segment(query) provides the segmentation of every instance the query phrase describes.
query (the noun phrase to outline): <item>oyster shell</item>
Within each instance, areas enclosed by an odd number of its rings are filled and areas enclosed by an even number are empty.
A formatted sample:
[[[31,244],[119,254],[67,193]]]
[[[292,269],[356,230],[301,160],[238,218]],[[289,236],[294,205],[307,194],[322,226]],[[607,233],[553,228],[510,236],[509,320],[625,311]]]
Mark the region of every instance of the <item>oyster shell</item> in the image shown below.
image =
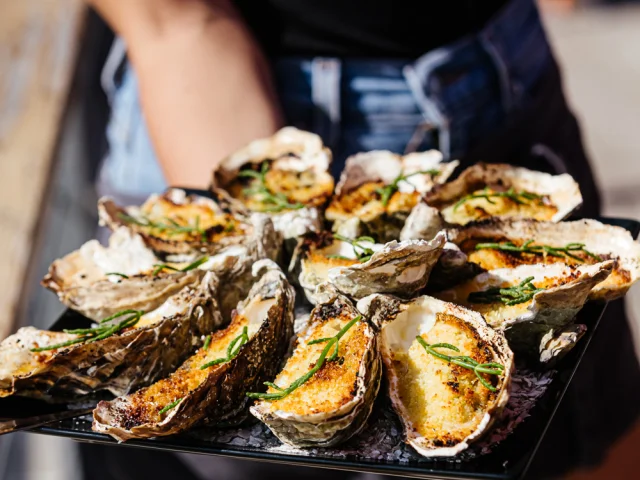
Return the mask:
[[[400,232],[412,210],[419,202],[421,195],[432,189],[435,185],[446,181],[459,162],[442,163],[443,155],[434,149],[426,152],[414,153],[403,156],[387,151],[374,151],[357,154],[348,158],[333,198],[325,213],[326,218],[333,223],[333,230],[345,236],[352,238],[364,235],[372,236],[382,243],[399,239]],[[385,205],[379,190],[397,183],[397,190],[393,191]],[[417,173],[431,170],[438,171],[435,175]],[[409,178],[398,181],[401,174]]]
[[[203,335],[222,325],[223,320],[219,312],[217,300],[218,278],[210,272],[205,275],[197,288],[188,287],[175,296],[171,297],[159,308],[143,315],[134,326],[92,343],[80,343],[58,349],[32,352],[33,348],[45,347],[78,338],[75,334],[70,333],[41,331],[32,327],[23,328],[0,343],[0,398],[13,394],[57,401],[88,394],[101,390],[106,390],[116,395],[122,395],[141,386],[149,384],[173,371],[197,345],[201,344]]]
[[[379,343],[388,382],[389,393],[393,406],[403,423],[407,442],[420,454],[427,457],[455,456],[489,429],[507,403],[514,362],[513,355],[503,335],[489,327],[479,313],[425,295],[406,301],[386,295],[373,295],[358,301],[358,309],[380,328]],[[447,355],[467,355],[480,364],[496,362],[503,366],[501,375],[483,375],[484,380],[495,390],[491,390],[481,383],[473,370],[460,367],[428,353],[417,340],[418,335],[429,345],[445,343],[457,347],[459,354],[441,345],[437,351]]]
[[[453,181],[436,187],[424,196],[427,204],[440,210],[445,220],[453,224],[465,224],[471,221],[492,217],[515,218],[530,218],[557,222],[565,218],[583,203],[578,184],[569,174],[553,175],[504,164],[491,164],[479,163],[466,169]],[[487,194],[492,196],[488,199],[481,196]],[[503,196],[511,192],[512,196]],[[472,195],[480,196],[472,199]]]
[[[551,263],[565,263],[569,265],[595,264],[603,260],[615,260],[613,271],[607,279],[595,286],[588,296],[591,300],[612,300],[623,296],[640,276],[640,245],[634,240],[629,232],[623,228],[604,224],[595,220],[581,220],[557,223],[531,220],[506,220],[492,219],[481,222],[473,222],[464,227],[452,229],[448,232],[449,239],[458,245],[467,256],[469,261],[486,270],[501,268],[509,268],[524,264]],[[557,252],[551,255],[520,253],[487,248],[477,249],[475,245],[508,242],[520,247],[529,240],[533,240],[532,246],[543,245],[560,248],[573,244],[574,249],[569,251],[569,255]]]
[[[304,383],[283,398],[270,400],[260,400],[250,409],[252,414],[265,423],[282,442],[297,447],[332,446],[344,441],[357,433],[363,428],[370,413],[379,388],[381,372],[381,364],[376,345],[376,338],[373,328],[363,318],[347,329],[338,344],[338,359],[328,361]],[[299,335],[294,352],[273,382],[281,388],[286,388],[295,380],[308,373],[327,344],[321,343],[310,344],[311,341],[334,336],[360,315],[350,301],[327,285],[320,288],[324,293],[323,302],[314,308],[307,328]],[[279,392],[275,388],[269,387],[269,393]]]
[[[483,273],[468,281],[452,289],[435,294],[438,298],[459,304],[481,313],[492,327],[505,333],[512,349],[517,353],[535,359],[541,360],[541,353],[546,348],[543,337],[551,332],[555,335],[572,322],[576,314],[582,309],[592,289],[609,276],[614,266],[614,261],[606,261],[597,264],[572,267],[561,264],[522,265],[513,269],[499,269]],[[509,305],[499,300],[481,300],[477,298],[478,292],[485,292],[489,289],[497,287],[504,288],[517,286],[533,276],[531,285],[542,290],[523,298],[521,302]]]
[[[248,218],[219,195],[215,199],[194,195],[187,195],[183,189],[170,189],[161,195],[152,194],[142,206],[120,207],[107,197],[101,198],[98,203],[100,223],[114,230],[120,227],[125,227],[141,236],[148,247],[159,254],[188,255],[214,254],[227,247],[244,243],[253,232],[253,227]]]
[[[223,188],[234,198],[238,200],[250,210],[269,213],[277,230],[281,232],[285,239],[294,238],[311,231],[318,231],[322,229],[322,216],[320,212],[333,192],[334,180],[328,169],[332,159],[330,150],[324,146],[319,136],[291,127],[285,127],[269,138],[257,140],[223,160],[213,176],[213,188]]]
[[[294,292],[277,266],[268,259],[256,263],[253,273],[257,275],[266,269],[245,300],[239,304],[235,316],[228,327],[213,334],[207,349],[202,348],[183,363],[181,367],[170,376],[129,396],[121,397],[109,402],[101,401],[94,411],[93,430],[110,435],[120,441],[174,434],[188,429],[197,424],[208,423],[215,424],[230,419],[246,411],[248,400],[244,393],[262,387],[262,382],[273,378],[287,349],[293,330],[293,314]],[[227,357],[230,346],[234,340],[239,338],[246,327],[247,341],[238,347],[236,356],[224,362],[202,369],[203,365],[216,359]]]
[[[304,289],[307,299],[313,304],[317,303],[316,287],[328,280],[342,293],[358,298],[375,293],[393,293],[403,296],[409,296],[426,286],[431,271],[442,251],[445,241],[445,232],[438,233],[432,241],[419,240],[400,242],[393,241],[384,245],[374,244],[366,240],[359,241],[357,246],[337,238],[329,232],[318,234],[311,234],[300,240],[292,259],[290,269],[298,278],[300,286]],[[364,247],[374,252],[365,262],[358,258]]]
[[[154,275],[155,265],[162,263],[146,246],[140,236],[122,227],[116,230],[109,239],[109,247],[104,247],[96,240],[88,241],[77,250],[53,262],[48,273],[42,280],[42,285],[56,293],[63,304],[94,320],[100,320],[121,311],[129,309],[148,311],[156,309],[170,297],[188,286],[193,286],[199,283],[205,271],[197,268],[185,272],[165,270]],[[175,263],[174,268],[184,268],[188,263],[181,265]]]

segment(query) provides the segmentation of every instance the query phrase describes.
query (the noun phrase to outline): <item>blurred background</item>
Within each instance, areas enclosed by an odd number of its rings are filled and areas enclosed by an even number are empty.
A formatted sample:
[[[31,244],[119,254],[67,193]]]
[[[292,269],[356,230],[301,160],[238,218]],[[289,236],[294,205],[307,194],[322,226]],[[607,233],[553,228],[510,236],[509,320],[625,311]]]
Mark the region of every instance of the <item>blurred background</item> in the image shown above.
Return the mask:
[[[105,97],[92,86],[98,83],[112,33],[77,0],[0,0],[0,252],[0,339],[21,324],[48,327],[63,309],[56,299],[38,285],[50,262],[93,236],[96,224],[94,179],[97,166],[86,160],[99,157],[104,147],[100,127],[107,114]],[[601,2],[562,0],[546,0],[541,3],[548,33],[564,73],[564,83],[571,104],[581,122],[586,144],[602,190],[605,215],[640,218],[640,137],[637,132],[640,119],[640,2]],[[37,435],[15,434],[0,438],[0,480],[72,480],[81,478],[74,442]],[[572,473],[567,479],[639,478],[640,425],[635,425],[611,450],[604,464],[592,470]],[[637,285],[628,296],[637,349],[640,353],[640,289]]]

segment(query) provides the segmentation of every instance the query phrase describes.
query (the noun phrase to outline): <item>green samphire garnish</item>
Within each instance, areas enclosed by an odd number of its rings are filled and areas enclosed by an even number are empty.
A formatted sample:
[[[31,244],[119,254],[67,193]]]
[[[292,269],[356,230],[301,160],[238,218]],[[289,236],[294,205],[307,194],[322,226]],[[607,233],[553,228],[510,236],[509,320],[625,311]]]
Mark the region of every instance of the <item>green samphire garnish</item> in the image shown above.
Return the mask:
[[[311,370],[291,383],[288,388],[283,388],[271,382],[264,382],[265,385],[278,391],[273,393],[255,393],[251,392],[246,394],[249,398],[259,399],[269,401],[279,400],[287,396],[309,380],[317,372],[323,367],[326,361],[334,361],[338,358],[339,342],[340,340],[354,324],[361,320],[362,316],[358,315],[344,326],[335,336],[331,337],[318,339],[307,342],[307,346],[327,342],[315,364]],[[331,355],[328,353],[333,349]]]
[[[489,192],[488,188],[486,188],[480,193],[475,193],[464,196],[455,203],[453,209],[454,212],[462,205],[470,200],[482,198],[491,204],[495,204],[494,198],[507,198],[520,205],[525,205],[534,200],[538,200],[542,199],[542,196],[531,192],[523,191],[516,191],[512,188],[511,188],[505,192]]]
[[[401,173],[389,184],[383,187],[379,188],[375,190],[380,196],[380,200],[382,204],[386,207],[394,193],[399,190],[399,183],[406,180],[411,177],[417,175],[426,175],[435,176],[439,174],[439,170],[435,169],[428,169],[430,170],[419,171],[408,174]]]
[[[254,196],[262,203],[263,207],[262,211],[276,213],[286,209],[291,210],[295,210],[303,208],[304,204],[298,202],[294,203],[289,202],[285,194],[272,192],[268,187],[266,181],[266,176],[269,166],[267,161],[262,163],[260,172],[250,169],[246,169],[239,172],[237,177],[242,177],[256,179],[250,187],[243,190],[243,193],[248,196]]]
[[[242,331],[243,332],[231,341],[227,348],[226,356],[214,360],[206,363],[199,368],[201,369],[205,369],[209,367],[228,362],[237,356],[239,352],[241,347],[249,341],[248,331],[248,327],[244,326]],[[209,343],[206,343],[205,349],[209,348],[210,338],[209,336]]]
[[[421,336],[417,336],[416,339],[420,345],[424,348],[426,352],[436,357],[445,361],[473,371],[481,383],[490,390],[494,392],[498,390],[494,387],[481,376],[482,373],[492,375],[503,375],[505,367],[498,363],[493,362],[487,363],[480,363],[468,356],[453,356],[442,353],[435,350],[437,348],[445,348],[456,352],[460,352],[459,348],[447,343],[441,343],[429,345]]]
[[[537,255],[558,257],[560,258],[569,257],[580,262],[584,262],[584,260],[570,252],[581,252],[598,261],[602,261],[601,257],[589,251],[585,248],[585,244],[581,243],[569,243],[562,247],[554,247],[547,245],[532,245],[535,240],[528,240],[521,246],[517,246],[511,242],[489,243],[478,243],[475,247],[476,250],[487,249],[491,249],[509,252],[520,253],[525,253]]]
[[[168,235],[171,236],[183,233],[199,235],[202,242],[204,243],[208,242],[206,229],[200,227],[200,216],[195,216],[195,225],[182,225],[173,219],[168,217],[164,217],[164,221],[154,221],[143,215],[139,215],[135,217],[119,211],[118,216],[123,222],[149,228]]]
[[[531,300],[535,294],[544,291],[544,289],[535,287],[532,282],[535,277],[531,276],[524,279],[520,284],[510,287],[493,287],[483,291],[473,292],[468,295],[468,302],[479,304],[487,304],[500,302],[508,306],[516,305]]]
[[[78,335],[78,338],[56,344],[38,348],[34,348],[29,351],[33,352],[39,352],[58,349],[76,344],[86,343],[87,344],[102,340],[115,334],[138,323],[141,317],[146,312],[142,311],[129,309],[119,312],[100,321],[100,325],[94,328],[63,330],[65,333]],[[115,319],[129,314],[127,318],[115,324],[108,323]]]

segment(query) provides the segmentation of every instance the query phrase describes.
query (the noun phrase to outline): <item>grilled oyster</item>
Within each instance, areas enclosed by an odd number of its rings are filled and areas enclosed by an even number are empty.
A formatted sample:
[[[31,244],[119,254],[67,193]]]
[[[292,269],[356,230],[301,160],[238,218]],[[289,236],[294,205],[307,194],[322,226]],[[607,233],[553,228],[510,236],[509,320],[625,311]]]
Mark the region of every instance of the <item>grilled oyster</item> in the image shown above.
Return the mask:
[[[243,243],[253,233],[253,227],[247,217],[218,195],[215,199],[194,195],[187,195],[183,189],[170,189],[162,195],[151,195],[142,206],[119,207],[112,200],[106,197],[99,200],[98,207],[100,222],[113,230],[119,227],[125,227],[140,235],[149,248],[160,254],[176,254],[189,255],[214,254],[227,247]]]
[[[248,405],[247,391],[259,388],[264,381],[273,378],[287,349],[293,330],[293,314],[294,292],[277,266],[268,259],[256,263],[254,273],[259,274],[266,266],[267,270],[253,287],[247,298],[239,304],[235,316],[228,327],[213,334],[209,342],[183,363],[179,369],[170,376],[129,396],[121,397],[109,402],[101,401],[94,411],[93,429],[98,432],[106,433],[121,441],[136,438],[144,438],[174,434],[188,429],[196,424],[207,423],[216,424],[242,413]],[[211,362],[217,364],[202,368]]]
[[[582,204],[582,197],[577,184],[569,174],[553,175],[504,164],[491,164],[479,163],[464,170],[457,179],[445,184],[438,186],[426,194],[425,199],[427,204],[440,210],[445,220],[453,224],[465,224],[471,221],[492,217],[515,218],[532,218],[538,220],[561,221]]]
[[[513,355],[503,335],[489,327],[480,314],[450,303],[444,302],[428,296],[423,296],[407,301],[384,295],[373,295],[358,301],[358,309],[370,317],[372,322],[380,328],[379,341],[382,358],[385,364],[390,399],[404,426],[406,441],[422,455],[428,457],[455,456],[489,429],[508,401],[513,362]],[[446,361],[452,356],[462,356],[464,366]],[[485,366],[484,373],[476,373],[474,365]]]
[[[607,279],[595,286],[589,295],[589,299],[598,299],[611,300],[623,296],[640,276],[640,246],[625,229],[600,223],[595,220],[582,220],[558,223],[529,220],[491,220],[471,223],[464,227],[450,230],[447,235],[468,257],[469,261],[486,270],[509,268],[524,264],[553,263],[561,262],[570,265],[583,265],[594,264],[604,260],[615,260],[613,271]]]
[[[575,316],[582,308],[593,288],[609,276],[614,266],[614,261],[606,261],[597,264],[570,267],[563,264],[539,265],[524,265],[511,269],[500,269],[480,274],[471,280],[456,287],[436,294],[438,298],[459,304],[481,313],[492,327],[505,333],[513,350],[521,355],[540,359],[542,353],[546,348],[541,339],[550,332],[554,335],[572,322]]]
[[[0,343],[0,398],[13,394],[59,401],[103,390],[120,395],[152,382],[172,372],[202,340],[203,336],[223,323],[216,300],[218,281],[215,275],[209,271],[197,288],[188,287],[178,294],[169,298],[160,308],[148,313],[131,311],[93,329],[96,332],[106,330],[109,325],[115,327],[109,336],[107,330],[100,336],[71,331],[66,333],[41,331],[31,327],[23,328]],[[62,343],[70,343],[66,346],[54,347]]]
[[[397,240],[410,212],[419,202],[421,195],[432,189],[435,185],[446,181],[459,162],[442,163],[443,155],[434,149],[426,152],[416,153],[401,156],[388,151],[372,151],[355,155],[347,159],[345,168],[336,189],[335,195],[325,213],[327,220],[333,222],[333,230],[345,236],[352,238],[364,235],[372,236],[382,243]]]
[[[157,265],[162,263],[145,245],[141,237],[125,228],[118,228],[109,239],[109,247],[104,247],[96,240],[91,240],[83,245],[77,250],[53,262],[41,284],[56,293],[63,304],[94,320],[100,320],[123,310],[131,309],[149,311],[156,309],[171,296],[188,286],[193,286],[199,283],[205,271],[196,267],[183,272],[178,270],[189,267],[189,263],[168,265],[178,271],[166,269],[155,272]]]
[[[307,299],[313,304],[317,303],[316,287],[328,280],[342,293],[358,298],[374,293],[394,293],[404,296],[409,296],[425,286],[432,268],[436,263],[445,242],[444,232],[440,233],[430,242],[422,240],[401,242],[392,241],[385,245],[375,244],[368,239],[360,239],[352,240],[326,232],[319,234],[309,234],[300,240],[292,258],[290,270],[298,278],[300,286],[304,289]]]
[[[320,288],[324,293],[323,302],[315,307],[311,314],[309,325],[298,338],[294,352],[263,398],[250,409],[252,414],[264,422],[282,442],[297,447],[332,446],[346,440],[357,433],[363,428],[370,413],[379,388],[381,364],[376,345],[376,338],[372,327],[366,322],[347,298],[340,295],[331,287],[326,285]],[[296,388],[291,388],[292,384],[304,376],[309,377]]]
[[[328,169],[332,159],[330,151],[323,144],[319,136],[290,127],[285,127],[269,138],[257,140],[223,160],[213,177],[213,187],[227,190],[231,196],[239,201],[251,210],[270,214],[277,230],[283,233],[285,239],[298,237],[309,231],[319,231],[322,227],[322,218],[320,211],[333,192],[334,180]]]

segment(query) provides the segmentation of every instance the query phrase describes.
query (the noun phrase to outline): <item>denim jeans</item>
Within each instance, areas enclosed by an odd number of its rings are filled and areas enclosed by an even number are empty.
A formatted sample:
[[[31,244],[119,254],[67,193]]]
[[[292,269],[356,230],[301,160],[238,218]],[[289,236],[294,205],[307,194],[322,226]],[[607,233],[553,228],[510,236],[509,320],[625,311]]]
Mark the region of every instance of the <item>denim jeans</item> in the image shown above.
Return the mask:
[[[553,173],[570,173],[579,183],[585,200],[581,214],[595,217],[599,212],[599,196],[581,141],[579,126],[566,104],[559,74],[533,0],[513,0],[481,31],[415,59],[277,58],[271,64],[287,123],[319,134],[334,153],[333,174],[339,174],[348,155],[364,150],[385,149],[400,153],[436,147],[449,159],[459,158],[464,166],[480,161],[512,163]],[[607,447],[637,417],[640,400],[640,376],[622,302],[612,302],[556,416],[534,466],[537,476],[560,472],[573,465],[596,463]],[[139,202],[149,194],[167,187],[149,141],[140,107],[135,75],[124,60],[124,46],[117,42],[102,79],[114,109],[107,133],[111,149],[100,172],[101,192]],[[265,479],[272,474],[283,479],[282,471],[276,475],[274,467],[262,466],[260,470]],[[616,398],[616,412],[611,412],[610,398]],[[203,457],[193,462],[211,461]]]

